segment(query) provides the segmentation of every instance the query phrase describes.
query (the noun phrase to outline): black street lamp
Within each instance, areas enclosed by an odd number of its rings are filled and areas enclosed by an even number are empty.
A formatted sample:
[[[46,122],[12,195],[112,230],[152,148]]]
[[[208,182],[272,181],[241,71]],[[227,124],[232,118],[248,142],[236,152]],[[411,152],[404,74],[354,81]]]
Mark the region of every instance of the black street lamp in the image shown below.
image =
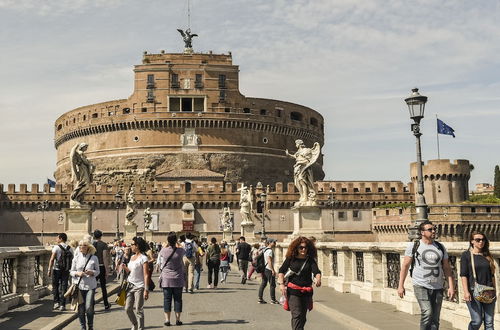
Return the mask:
[[[45,215],[45,211],[48,209],[49,205],[48,200],[44,200],[44,201],[38,204],[37,209],[40,211],[42,211],[42,217],[41,234],[41,239],[42,247],[44,244],[44,229]]]
[[[267,240],[267,238],[265,228],[265,214],[266,208],[267,194],[263,192],[262,192],[259,197],[260,197],[261,209],[261,222],[262,230],[261,239],[263,240]]]
[[[115,239],[118,240],[120,239],[119,222],[119,214],[120,204],[122,197],[119,192],[117,192],[114,197],[115,197],[116,205],[116,228]]]
[[[414,122],[411,126],[411,130],[416,138],[417,168],[417,191],[415,207],[416,208],[417,216],[414,226],[409,229],[408,236],[409,240],[416,240],[420,238],[418,228],[423,221],[428,220],[428,207],[426,203],[424,195],[423,172],[420,138],[422,134],[420,131],[420,122],[424,115],[425,106],[428,98],[422,95],[418,92],[418,88],[413,88],[409,98],[404,99],[408,106],[410,117]]]
[[[334,189],[332,188],[329,189],[330,194],[328,198],[328,202],[327,205],[329,205],[331,209],[332,225],[332,236],[334,236],[334,227],[335,229],[334,222],[334,218],[335,220],[334,213],[334,208],[335,204],[334,195]]]

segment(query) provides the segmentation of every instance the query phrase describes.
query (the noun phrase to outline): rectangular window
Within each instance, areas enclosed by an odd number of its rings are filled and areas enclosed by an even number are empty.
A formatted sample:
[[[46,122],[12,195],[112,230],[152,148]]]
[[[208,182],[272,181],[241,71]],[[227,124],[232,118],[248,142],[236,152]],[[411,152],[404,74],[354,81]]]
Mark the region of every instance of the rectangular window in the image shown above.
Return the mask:
[[[93,113],[92,116],[92,118],[98,118],[98,113]]]
[[[174,88],[179,88],[180,84],[179,86],[179,78],[178,74],[172,73],[171,76],[171,87]]]
[[[267,110],[265,109],[261,109],[260,111],[260,115],[266,115],[267,114]]]
[[[397,192],[395,187],[391,187],[391,192]]]
[[[202,75],[203,74],[196,74],[195,77],[195,88],[203,88]]]
[[[227,113],[231,112],[231,108],[227,107],[224,109],[226,113]]]
[[[346,193],[347,192],[347,188],[341,188],[341,192]]]
[[[384,189],[382,187],[378,187],[378,192],[384,192]]]
[[[371,188],[367,187],[365,189],[366,194],[367,193],[371,193]]]
[[[148,89],[153,88],[154,88],[154,75],[152,74],[148,74],[147,77],[147,87]]]
[[[170,97],[169,100],[169,111],[180,111],[181,106],[180,103],[180,98],[174,97]]]
[[[276,109],[276,116],[278,117],[282,117],[282,112],[284,111],[280,109]]]
[[[354,191],[355,193],[359,193],[359,188],[354,188]]]
[[[202,98],[194,98],[194,111],[204,112],[204,99]]]
[[[358,210],[353,210],[353,218],[357,220],[361,219],[360,218],[360,211]]]
[[[141,110],[141,112],[145,113],[146,111],[147,113],[147,108],[145,107],[144,106]]]
[[[149,103],[153,103],[154,101],[154,95],[153,90],[148,90],[147,97],[147,102]]]
[[[346,220],[345,213],[346,212],[340,211],[338,213],[338,219],[341,220]]]
[[[191,112],[193,111],[192,102],[192,98],[182,98],[182,105],[181,103],[182,109],[180,109],[184,112]]]
[[[226,91],[224,90],[220,90],[219,97],[219,101],[222,102],[226,100]]]
[[[226,75],[224,75],[220,74],[219,76],[219,80],[218,82],[219,88],[226,88]]]

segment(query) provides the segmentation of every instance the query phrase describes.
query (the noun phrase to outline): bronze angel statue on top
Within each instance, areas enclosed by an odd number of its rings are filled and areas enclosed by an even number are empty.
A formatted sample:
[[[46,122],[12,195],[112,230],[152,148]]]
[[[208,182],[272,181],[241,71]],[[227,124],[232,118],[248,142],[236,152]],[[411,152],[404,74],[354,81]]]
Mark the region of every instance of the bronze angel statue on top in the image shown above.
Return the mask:
[[[181,29],[177,29],[182,36],[185,44],[185,49],[192,49],[192,38],[199,36],[196,34],[191,34],[191,31],[189,27],[185,32]]]
[[[302,206],[316,206],[316,193],[314,189],[314,182],[312,168],[311,166],[316,162],[320,154],[321,150],[319,143],[315,142],[312,148],[306,148],[304,142],[301,140],[296,140],[295,143],[297,147],[295,154],[290,154],[287,149],[285,153],[296,160],[294,167],[294,183],[298,190],[300,195],[299,201],[295,203],[295,207]]]

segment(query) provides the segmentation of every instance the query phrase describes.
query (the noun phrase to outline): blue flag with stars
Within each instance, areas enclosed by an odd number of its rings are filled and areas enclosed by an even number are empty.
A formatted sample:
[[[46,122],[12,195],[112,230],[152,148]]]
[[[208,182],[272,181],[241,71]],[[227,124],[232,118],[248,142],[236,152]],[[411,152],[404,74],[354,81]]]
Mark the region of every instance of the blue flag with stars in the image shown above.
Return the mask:
[[[49,186],[49,187],[54,188],[55,188],[56,184],[56,182],[48,178],[47,177],[47,182]]]
[[[452,135],[454,139],[455,138],[454,129],[449,126],[439,119],[437,119],[437,131],[439,134],[450,135]]]

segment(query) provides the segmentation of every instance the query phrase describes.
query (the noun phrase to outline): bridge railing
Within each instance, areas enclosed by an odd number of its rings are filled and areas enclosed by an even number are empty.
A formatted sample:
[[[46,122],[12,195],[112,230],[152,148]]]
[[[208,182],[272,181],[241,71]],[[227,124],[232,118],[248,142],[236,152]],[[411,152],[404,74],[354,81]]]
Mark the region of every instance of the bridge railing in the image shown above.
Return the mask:
[[[49,260],[51,255],[51,251],[41,246],[33,247],[6,247],[0,248],[0,271],[1,280],[0,284],[1,288],[0,293],[0,316],[10,308],[18,305],[33,303],[41,297],[49,293],[49,285],[51,281],[47,274]]]
[[[324,243],[318,242],[317,246],[318,250],[318,263],[323,275],[323,284],[332,287],[338,292],[358,294],[361,299],[373,302],[381,302],[393,305],[397,310],[413,314],[420,314],[420,309],[413,292],[413,287],[409,273],[405,281],[406,296],[402,299],[396,293],[400,276],[400,269],[408,242],[330,242]],[[460,273],[460,255],[469,247],[467,242],[445,242],[444,244],[448,252],[457,291],[456,295],[450,299],[444,299],[441,314],[441,319],[448,321],[455,327],[461,329],[466,329],[470,318],[468,310],[463,300],[463,292],[461,282],[458,278]],[[500,287],[499,275],[500,242],[490,242],[490,251],[495,259],[496,269],[496,287]],[[288,243],[280,243],[277,248],[276,254],[279,265],[283,261],[283,257],[287,252]],[[495,327],[500,327],[500,320],[495,322]],[[499,304],[496,304],[496,313],[500,311]]]

